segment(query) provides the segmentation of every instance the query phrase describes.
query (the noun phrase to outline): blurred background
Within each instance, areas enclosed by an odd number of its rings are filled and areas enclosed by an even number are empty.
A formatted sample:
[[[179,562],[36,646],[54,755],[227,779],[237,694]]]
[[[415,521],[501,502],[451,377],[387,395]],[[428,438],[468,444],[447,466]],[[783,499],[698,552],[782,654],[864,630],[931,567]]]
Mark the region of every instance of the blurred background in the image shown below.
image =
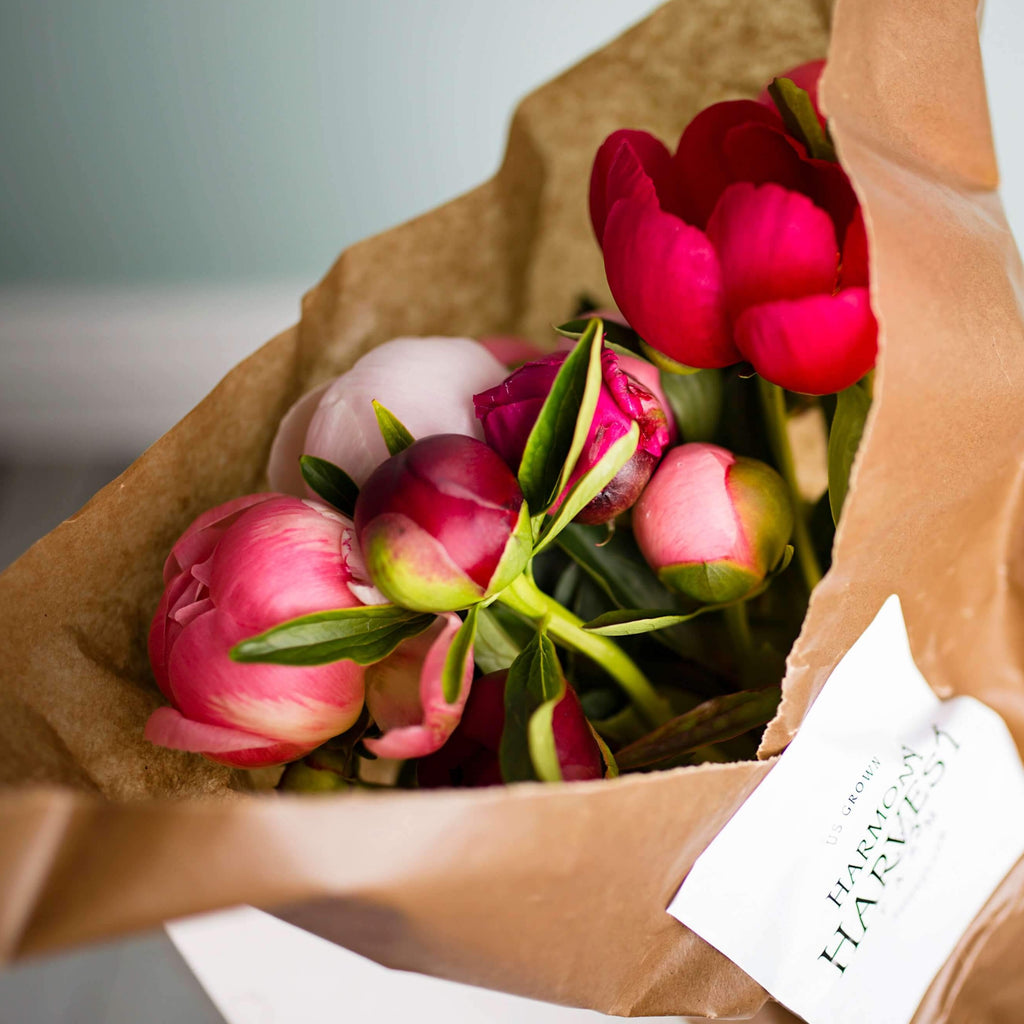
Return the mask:
[[[518,99],[657,7],[651,0],[526,0],[481,3],[476,0],[294,0],[0,0],[0,499],[0,569],[79,505],[194,406],[235,363],[298,317],[300,296],[319,279],[345,245],[414,216],[478,184],[498,169],[511,113]]]
[[[232,365],[298,317],[299,300],[346,245],[431,208],[484,180],[498,168],[510,115],[517,100],[657,7],[649,0],[321,0],[0,0],[0,569],[76,508],[197,403]],[[261,916],[234,916],[175,933],[181,947],[229,1020],[251,1022],[309,1019],[327,998],[352,1000],[352,986],[366,998],[352,1014],[367,1019],[596,1020],[598,1015],[543,1007],[439,982],[403,979]],[[157,935],[0,973],[0,1023],[222,1020],[164,935]],[[1019,98],[1024,81],[1024,7],[1019,0],[987,0],[982,39],[1007,209],[1018,238],[1024,238],[1024,143]],[[276,968],[277,997],[253,985],[254,971],[272,979]],[[310,992],[313,975],[334,977],[328,991]],[[304,1006],[302,1015],[277,1013],[279,1005]],[[227,974],[203,973],[218,957]],[[387,988],[391,1011],[375,997]]]

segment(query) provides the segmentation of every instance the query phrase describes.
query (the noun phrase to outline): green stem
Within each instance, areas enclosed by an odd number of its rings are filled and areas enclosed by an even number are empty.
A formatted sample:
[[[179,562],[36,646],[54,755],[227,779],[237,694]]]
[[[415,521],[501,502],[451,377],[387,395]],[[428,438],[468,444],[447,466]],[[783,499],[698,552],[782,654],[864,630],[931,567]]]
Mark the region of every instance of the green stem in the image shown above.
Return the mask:
[[[810,534],[806,504],[803,500],[798,487],[794,460],[786,426],[785,394],[783,389],[759,377],[758,382],[770,444],[780,472],[788,486],[794,510],[794,523],[793,540],[796,557],[809,593],[820,582],[822,575]]]
[[[738,656],[737,660],[744,666],[749,660],[752,649],[752,639],[747,611],[746,602],[741,601],[724,607],[723,613],[730,636],[737,649]]]
[[[538,588],[528,574],[524,573],[498,595],[497,600],[521,615],[536,622],[545,622],[547,630],[555,640],[589,657],[604,669],[625,691],[638,710],[651,726],[661,725],[672,717],[671,709],[632,659],[610,638],[589,632],[582,628],[582,621]]]

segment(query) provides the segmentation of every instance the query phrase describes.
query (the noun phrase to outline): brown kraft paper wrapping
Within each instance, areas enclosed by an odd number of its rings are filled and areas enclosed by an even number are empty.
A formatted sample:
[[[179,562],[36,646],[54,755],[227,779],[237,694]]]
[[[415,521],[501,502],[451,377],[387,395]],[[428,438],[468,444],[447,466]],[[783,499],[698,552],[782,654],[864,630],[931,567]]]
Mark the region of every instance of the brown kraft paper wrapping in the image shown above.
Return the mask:
[[[207,399],[74,517],[45,538],[0,577],[0,888],[0,954],[14,958],[153,926],[168,918],[247,902],[391,966],[621,1014],[753,1015],[767,995],[741,970],[665,913],[665,907],[695,858],[769,770],[834,665],[892,591],[901,595],[917,662],[941,697],[968,692],[996,708],[1024,747],[1021,606],[1024,560],[1018,526],[1024,440],[1024,334],[1021,266],[999,204],[972,0],[842,0],[835,14],[823,96],[839,152],[863,201],[872,245],[872,286],[883,346],[877,396],[837,539],[833,568],[814,595],[803,632],[790,658],[783,705],[763,740],[764,761],[693,768],[566,787],[525,784],[505,790],[300,797],[254,792],[267,781],[145,743],[141,726],[161,700],[147,667],[145,640],[169,546],[195,514],[260,486],[276,422],[296,397],[393,335],[518,333],[544,340],[581,291],[610,299],[585,209],[590,160],[600,141],[617,126],[643,127],[672,142],[699,108],[718,99],[755,94],[774,72],[822,54],[829,44],[827,4],[809,0],[677,0],[525,101],[513,120],[505,162],[495,179],[437,211],[349,249],[304,301],[300,323],[235,368]],[[1024,940],[1024,870],[1018,865],[962,940],[918,1011],[918,1022],[1007,1021],[1024,1001],[1017,951]]]

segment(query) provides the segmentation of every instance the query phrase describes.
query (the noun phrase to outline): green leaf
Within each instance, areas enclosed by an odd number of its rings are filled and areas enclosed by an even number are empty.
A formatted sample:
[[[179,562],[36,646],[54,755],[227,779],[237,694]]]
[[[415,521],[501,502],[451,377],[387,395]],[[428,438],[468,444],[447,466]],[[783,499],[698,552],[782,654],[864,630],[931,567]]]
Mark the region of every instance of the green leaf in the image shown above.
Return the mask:
[[[553,731],[553,714],[557,700],[553,699],[541,704],[530,717],[528,725],[528,739],[530,755],[537,778],[545,782],[562,782],[563,778]]]
[[[551,595],[556,603],[565,607],[570,607],[573,603],[583,577],[582,569],[572,560],[566,560],[564,567],[558,576],[551,590]]]
[[[658,609],[628,609],[611,611],[601,615],[585,624],[583,628],[590,632],[606,636],[617,636],[634,635],[656,631],[685,623],[707,612],[720,610],[728,605],[722,604],[712,604],[703,606],[691,612],[682,614]]]
[[[849,478],[853,462],[862,437],[867,415],[871,406],[871,400],[866,391],[857,384],[838,393],[828,444],[828,463],[829,499],[834,522],[838,523],[849,485]]]
[[[724,388],[723,373],[716,369],[707,369],[688,374],[660,372],[660,382],[670,406],[670,410],[679,429],[683,442],[708,442],[715,437],[722,412]]]
[[[495,605],[487,608],[481,608],[478,615],[477,630],[474,646],[474,659],[481,671],[486,674],[509,668],[521,652],[521,648],[500,617],[501,605]]]
[[[390,455],[395,456],[413,444],[414,440],[412,435],[399,419],[378,401],[373,400],[372,404],[380,431]]]
[[[694,610],[694,601],[684,599],[664,586],[644,560],[630,531],[618,530],[609,538],[604,527],[572,523],[558,536],[557,545],[573,559],[615,606],[625,609],[656,609],[685,615]],[[682,657],[708,667],[717,673],[721,668],[721,659],[716,640],[717,628],[713,622],[689,622],[653,633],[653,639]]]
[[[563,489],[581,452],[594,415],[602,381],[601,370],[602,325],[600,320],[592,320],[580,341],[562,364],[528,438],[519,468],[519,482],[532,515],[536,516],[550,508]]]
[[[718,611],[732,607],[740,602],[727,602],[706,604],[686,611],[678,611],[674,609],[619,609],[604,613],[584,624],[584,628],[590,632],[607,636],[619,636],[643,634],[682,625],[706,613]],[[787,544],[779,561],[760,584],[741,599],[745,603],[765,592],[773,579],[784,571],[792,561],[794,550],[793,546]]]
[[[254,637],[242,641],[229,652],[233,660],[244,663],[268,663],[298,666],[315,666],[348,659],[364,666],[379,661],[389,654],[404,640],[422,633],[434,622],[435,615],[417,613],[390,604],[356,607],[320,612],[290,620]]]
[[[795,553],[795,547],[791,544],[786,544],[784,548],[782,556],[776,566],[771,569],[766,577],[766,582],[779,575],[787,569],[791,563]],[[756,595],[763,591],[759,588],[751,597]]]
[[[556,514],[551,519],[534,550],[535,555],[547,547],[562,530],[598,495],[603,491],[636,452],[640,436],[639,425],[633,420],[628,433],[613,443],[598,462],[579,479],[560,506]]]
[[[558,544],[601,588],[619,608],[670,608],[674,611],[687,610],[680,600],[662,584],[644,560],[628,531],[617,531],[609,540],[605,528],[572,523],[559,534]]]
[[[667,723],[641,739],[619,750],[616,757],[620,772],[668,768],[686,762],[688,755],[699,748],[734,738],[753,728],[764,725],[774,717],[781,695],[781,686],[775,685],[764,689],[743,691],[714,698]]]
[[[343,469],[328,461],[309,454],[300,457],[300,467],[303,478],[308,486],[327,502],[350,518],[354,517],[354,509],[359,493],[359,488]]]
[[[836,162],[837,157],[832,141],[822,127],[809,94],[788,78],[775,78],[769,86],[768,90],[790,134],[804,142],[811,157]]]
[[[603,321],[603,328],[604,340],[614,348],[618,348],[631,355],[639,354],[639,340],[637,335],[632,329],[614,321]],[[581,340],[593,318],[579,318],[555,327],[557,333],[572,340]]]
[[[551,722],[554,706],[564,695],[566,686],[553,643],[541,630],[526,647],[509,669],[505,692],[505,724],[500,744],[499,755],[502,777],[505,782],[523,781],[537,779],[549,780],[562,779],[555,748]]]
[[[466,664],[472,650],[478,623],[479,605],[473,605],[469,609],[447,652],[442,673],[442,691],[445,701],[449,704],[455,703],[460,696]]]

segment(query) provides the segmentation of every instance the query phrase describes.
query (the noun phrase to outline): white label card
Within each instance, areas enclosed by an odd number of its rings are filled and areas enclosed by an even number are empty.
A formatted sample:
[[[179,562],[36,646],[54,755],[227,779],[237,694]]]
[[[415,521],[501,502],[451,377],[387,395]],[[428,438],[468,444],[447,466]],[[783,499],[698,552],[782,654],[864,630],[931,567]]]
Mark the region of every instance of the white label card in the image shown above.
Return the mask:
[[[834,670],[794,738],[773,769],[697,861],[667,910],[740,966],[781,1003],[813,1024],[908,1024],[935,975],[990,895],[1024,852],[1024,769],[1006,726],[995,712],[968,696],[939,701],[912,661],[899,601],[894,595]]]

